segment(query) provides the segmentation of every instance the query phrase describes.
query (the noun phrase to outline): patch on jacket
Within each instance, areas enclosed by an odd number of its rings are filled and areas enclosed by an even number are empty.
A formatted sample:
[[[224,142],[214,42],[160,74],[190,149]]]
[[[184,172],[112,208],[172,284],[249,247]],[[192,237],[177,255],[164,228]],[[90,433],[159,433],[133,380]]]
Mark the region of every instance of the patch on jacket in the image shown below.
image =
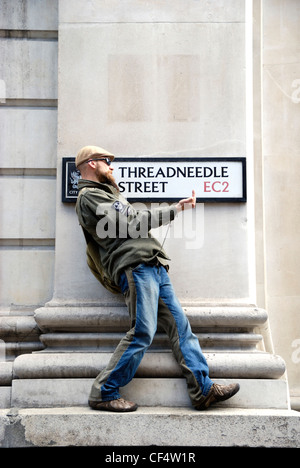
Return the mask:
[[[115,201],[112,206],[114,207],[114,209],[124,215],[129,216],[131,212],[131,208],[130,205],[126,205],[119,201]]]

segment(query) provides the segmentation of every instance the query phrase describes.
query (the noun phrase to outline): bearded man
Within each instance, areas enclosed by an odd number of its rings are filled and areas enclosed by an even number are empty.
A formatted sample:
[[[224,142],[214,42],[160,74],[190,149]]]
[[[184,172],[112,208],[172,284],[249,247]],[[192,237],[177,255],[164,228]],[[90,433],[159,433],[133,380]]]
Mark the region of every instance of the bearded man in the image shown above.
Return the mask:
[[[113,354],[106,368],[101,371],[94,381],[89,398],[89,406],[94,409],[120,412],[135,411],[138,407],[136,403],[122,399],[119,389],[129,383],[134,376],[144,354],[151,344],[159,324],[165,331],[169,338],[173,353],[186,379],[188,394],[195,409],[200,410],[208,408],[212,403],[230,398],[239,390],[239,384],[219,385],[210,380],[208,366],[197,337],[193,334],[188,320],[175,294],[168,272],[170,260],[160,243],[150,234],[150,230],[172,221],[182,210],[195,208],[196,202],[195,191],[192,192],[192,197],[180,200],[173,205],[138,211],[121,195],[113,173],[113,154],[97,146],[86,146],[79,151],[76,158],[76,165],[82,177],[78,184],[79,194],[76,205],[76,210],[80,224],[84,231],[88,244],[93,246],[97,256],[97,267],[91,268],[94,274],[96,269],[101,270],[108,283],[119,288],[123,295],[128,309],[131,325],[129,330],[120,342]]]

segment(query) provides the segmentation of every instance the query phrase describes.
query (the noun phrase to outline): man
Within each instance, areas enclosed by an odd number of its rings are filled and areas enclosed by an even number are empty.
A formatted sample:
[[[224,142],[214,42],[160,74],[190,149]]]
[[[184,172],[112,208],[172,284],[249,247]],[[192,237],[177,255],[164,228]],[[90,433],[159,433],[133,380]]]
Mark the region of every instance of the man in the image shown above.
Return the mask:
[[[167,271],[169,259],[158,241],[152,237],[149,231],[173,220],[178,213],[185,209],[194,208],[196,204],[195,192],[190,198],[181,200],[176,204],[151,210],[136,211],[121,195],[113,175],[112,163],[114,155],[100,147],[86,146],[79,151],[76,158],[76,165],[82,177],[78,184],[79,192],[76,207],[79,222],[84,231],[88,245],[88,263],[93,272],[104,285],[109,285],[111,290],[115,286],[119,287],[124,296],[131,320],[131,328],[120,342],[105,369],[96,377],[89,396],[89,404],[92,409],[122,412],[137,410],[137,404],[120,398],[119,388],[125,386],[133,378],[145,352],[151,344],[159,323],[169,337],[173,353],[186,379],[189,396],[195,409],[202,410],[208,408],[212,403],[230,398],[239,390],[239,384],[221,385],[213,383],[209,377],[209,369],[197,338],[192,332],[189,322],[176,297]]]

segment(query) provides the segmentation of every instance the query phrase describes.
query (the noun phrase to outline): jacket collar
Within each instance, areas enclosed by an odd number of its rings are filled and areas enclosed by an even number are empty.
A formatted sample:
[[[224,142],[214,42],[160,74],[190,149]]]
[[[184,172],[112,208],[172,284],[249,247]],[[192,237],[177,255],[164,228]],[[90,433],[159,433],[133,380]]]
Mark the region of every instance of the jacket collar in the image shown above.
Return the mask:
[[[84,188],[96,188],[110,193],[114,193],[115,190],[110,184],[97,182],[85,179],[79,179],[78,184],[78,189],[80,190]]]

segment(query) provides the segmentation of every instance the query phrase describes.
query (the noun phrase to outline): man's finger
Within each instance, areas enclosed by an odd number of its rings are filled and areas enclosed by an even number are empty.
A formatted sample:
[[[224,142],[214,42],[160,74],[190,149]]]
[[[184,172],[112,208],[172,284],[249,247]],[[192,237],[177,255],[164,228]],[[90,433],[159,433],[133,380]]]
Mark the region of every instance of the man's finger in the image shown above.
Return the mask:
[[[193,200],[192,204],[193,208],[195,207],[196,203],[196,195],[195,190],[192,190],[192,194]]]

